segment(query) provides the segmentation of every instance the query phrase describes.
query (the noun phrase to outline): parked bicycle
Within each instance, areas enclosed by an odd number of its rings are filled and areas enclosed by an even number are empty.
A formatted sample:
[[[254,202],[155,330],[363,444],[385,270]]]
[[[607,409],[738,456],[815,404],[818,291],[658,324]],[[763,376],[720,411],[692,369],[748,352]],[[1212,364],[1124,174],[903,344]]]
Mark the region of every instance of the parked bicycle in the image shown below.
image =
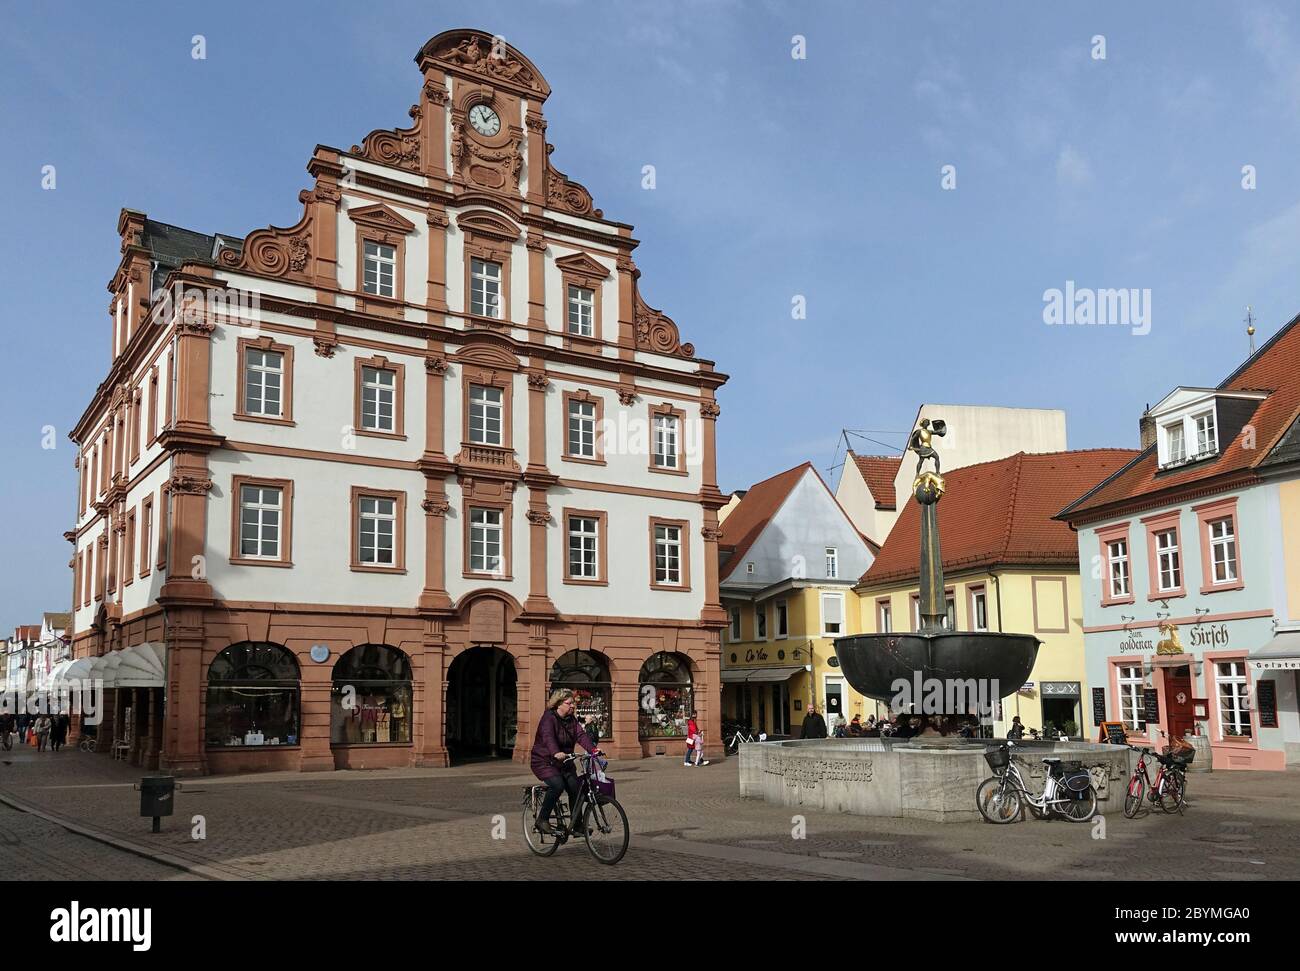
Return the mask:
[[[1129,782],[1125,797],[1124,814],[1127,818],[1135,818],[1141,810],[1145,800],[1157,805],[1167,814],[1183,814],[1186,802],[1186,771],[1195,753],[1162,755],[1144,747],[1127,746],[1140,755]],[[1148,776],[1146,759],[1149,755],[1161,765],[1153,782]]]
[[[83,731],[78,743],[78,749],[83,752],[92,753],[96,751],[97,736],[94,734],[89,734]]]
[[[995,775],[979,784],[976,794],[977,808],[985,820],[991,823],[1006,824],[1021,818],[1027,805],[1036,818],[1045,819],[1055,813],[1072,822],[1087,822],[1096,814],[1098,798],[1089,773],[1080,766],[1068,769],[1059,757],[1045,757],[1041,760],[1046,767],[1043,793],[1036,795],[1029,790],[1017,764],[1011,757],[1010,750],[1016,743],[1009,741],[985,753],[985,758]]]
[[[763,738],[762,733],[756,733],[749,727],[739,723],[725,724],[723,732],[725,750],[730,755],[736,754],[741,744],[759,741]]]
[[[614,783],[597,774],[600,763],[595,755],[573,754],[565,762],[579,761],[579,789],[575,806],[565,806],[567,796],[556,802],[553,818],[554,835],[544,834],[536,828],[538,813],[547,792],[545,784],[525,786],[522,817],[525,838],[531,851],[540,856],[550,857],[570,838],[584,837],[589,851],[601,864],[616,865],[626,853],[631,838],[626,813],[614,797]]]

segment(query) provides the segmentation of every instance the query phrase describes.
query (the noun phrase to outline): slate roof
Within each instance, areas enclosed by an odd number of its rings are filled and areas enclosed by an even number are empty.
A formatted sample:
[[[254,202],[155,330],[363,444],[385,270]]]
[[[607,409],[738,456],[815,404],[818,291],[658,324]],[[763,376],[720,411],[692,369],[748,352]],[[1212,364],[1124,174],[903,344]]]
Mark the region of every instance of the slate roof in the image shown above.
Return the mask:
[[[1016,453],[1005,458],[960,468],[944,475],[947,490],[939,505],[941,549],[944,570],[1023,565],[1058,564],[1069,566],[1078,564],[1077,535],[1067,524],[1052,518],[1063,502],[1088,490],[1140,454],[1133,449],[1098,449],[1043,453]],[[908,500],[870,569],[861,577],[860,584],[872,585],[912,579],[919,576],[920,505]]]

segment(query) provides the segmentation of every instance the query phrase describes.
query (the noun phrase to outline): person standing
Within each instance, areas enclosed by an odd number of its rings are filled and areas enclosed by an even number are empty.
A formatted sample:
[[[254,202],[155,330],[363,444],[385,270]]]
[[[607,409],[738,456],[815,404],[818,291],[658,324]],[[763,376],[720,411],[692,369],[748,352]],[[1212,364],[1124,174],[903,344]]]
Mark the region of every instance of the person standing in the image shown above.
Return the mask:
[[[827,738],[827,728],[825,720],[817,711],[815,706],[810,704],[802,724],[801,739],[822,739]]]
[[[66,742],[70,721],[69,716],[61,712],[52,716],[50,739],[52,751],[58,752]]]
[[[51,720],[49,715],[42,713],[37,718],[34,724],[33,729],[37,738],[37,747],[39,753],[45,751],[49,741],[51,726]]]

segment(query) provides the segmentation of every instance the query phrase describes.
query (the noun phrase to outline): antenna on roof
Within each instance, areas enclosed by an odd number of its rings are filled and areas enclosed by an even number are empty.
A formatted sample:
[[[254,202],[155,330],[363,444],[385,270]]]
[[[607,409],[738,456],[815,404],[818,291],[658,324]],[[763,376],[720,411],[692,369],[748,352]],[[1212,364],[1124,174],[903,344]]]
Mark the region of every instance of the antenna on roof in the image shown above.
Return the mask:
[[[1252,307],[1248,304],[1246,317],[1243,319],[1247,324],[1247,332],[1249,343],[1249,352],[1251,357],[1253,357],[1255,350],[1254,336],[1255,332],[1254,321]]]

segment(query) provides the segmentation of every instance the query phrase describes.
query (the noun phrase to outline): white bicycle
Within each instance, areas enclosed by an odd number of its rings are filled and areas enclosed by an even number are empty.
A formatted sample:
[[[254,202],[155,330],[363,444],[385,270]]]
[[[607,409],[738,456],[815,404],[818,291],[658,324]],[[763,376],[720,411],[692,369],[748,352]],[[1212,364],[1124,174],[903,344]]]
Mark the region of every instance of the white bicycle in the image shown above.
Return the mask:
[[[1098,798],[1089,773],[1080,767],[1066,771],[1059,757],[1046,757],[1041,760],[1046,767],[1044,791],[1036,796],[1028,789],[1018,766],[1009,754],[1016,743],[1009,741],[985,753],[986,760],[994,772],[994,776],[981,782],[976,793],[977,808],[986,821],[997,824],[1011,823],[1021,817],[1026,805],[1037,818],[1046,819],[1055,813],[1072,822],[1088,822],[1097,811]]]

